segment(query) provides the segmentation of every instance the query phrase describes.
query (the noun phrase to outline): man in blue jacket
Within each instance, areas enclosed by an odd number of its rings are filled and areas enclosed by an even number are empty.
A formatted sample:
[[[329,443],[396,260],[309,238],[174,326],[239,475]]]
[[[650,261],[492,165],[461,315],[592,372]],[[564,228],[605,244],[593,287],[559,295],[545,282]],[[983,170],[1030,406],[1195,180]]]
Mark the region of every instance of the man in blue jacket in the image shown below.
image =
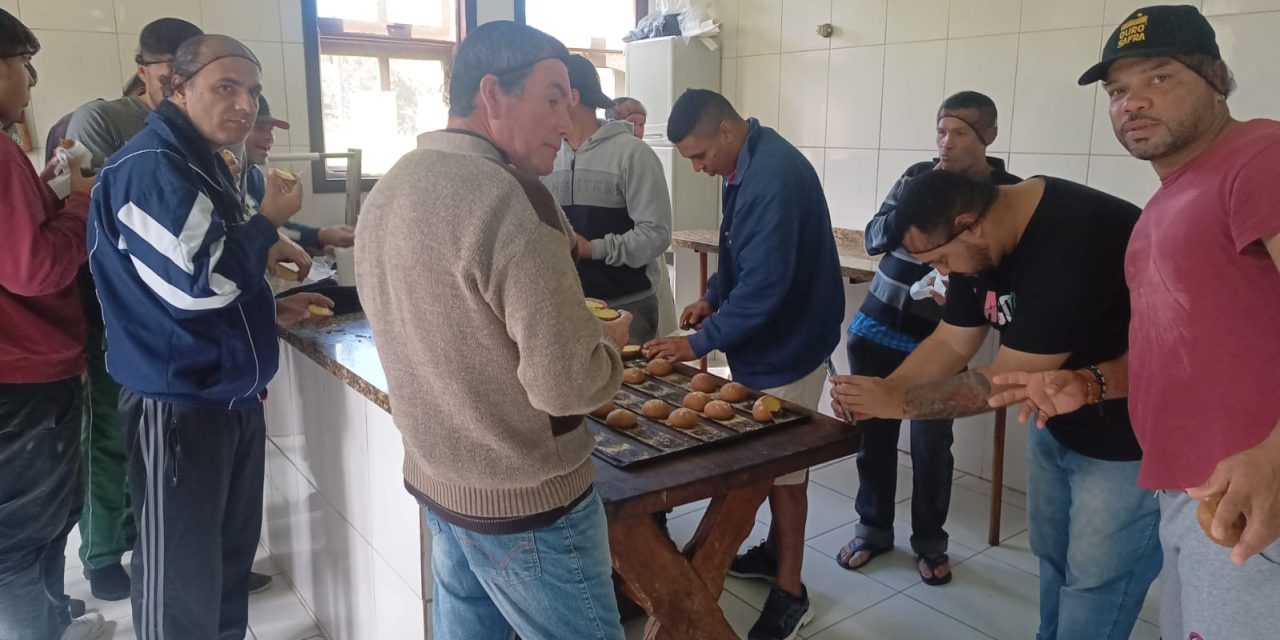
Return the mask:
[[[163,101],[147,119],[147,127],[113,155],[101,172],[90,210],[89,259],[104,313],[108,370],[123,387],[119,404],[129,450],[129,490],[139,532],[132,559],[133,616],[138,638],[243,638],[247,625],[248,580],[261,526],[265,427],[261,401],[265,387],[277,370],[276,305],[264,276],[270,248],[279,240],[277,229],[301,208],[301,185],[271,173],[260,215],[250,216],[218,148],[243,141],[254,124],[261,87],[260,64],[248,47],[226,36],[201,36],[187,41],[175,54]]]
[[[838,344],[844,309],[843,284],[825,196],[818,176],[806,158],[778,134],[753,118],[744,120],[722,95],[708,90],[687,90],[677,101],[667,122],[668,138],[699,172],[724,177],[723,216],[720,231],[718,272],[709,280],[705,297],[682,311],[681,326],[699,330],[690,336],[659,339],[648,343],[649,355],[679,361],[695,360],[716,349],[725,352],[736,381],[816,411],[825,381],[824,363]],[[765,579],[774,582],[761,616],[748,635],[751,640],[789,640],[813,617],[801,576],[807,503],[807,470],[778,478],[769,497],[772,519],[768,540],[735,559],[730,574]]]

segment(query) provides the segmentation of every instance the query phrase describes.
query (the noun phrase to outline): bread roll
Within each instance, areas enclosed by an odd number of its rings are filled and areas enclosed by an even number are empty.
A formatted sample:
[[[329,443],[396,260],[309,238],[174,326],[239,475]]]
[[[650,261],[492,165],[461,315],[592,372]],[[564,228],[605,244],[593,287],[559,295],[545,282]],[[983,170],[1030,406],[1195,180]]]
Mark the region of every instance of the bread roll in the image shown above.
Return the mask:
[[[1199,524],[1206,536],[1219,545],[1230,548],[1235,546],[1239,541],[1247,522],[1245,517],[1242,513],[1227,529],[1225,536],[1221,539],[1214,537],[1211,529],[1213,520],[1220,502],[1223,496],[1217,493],[1202,500],[1197,510],[1197,517]]]
[[[714,400],[705,405],[704,412],[707,417],[717,420],[725,421],[734,419],[734,412],[732,408],[728,403],[718,400]]]
[[[715,377],[706,373],[698,373],[691,379],[691,387],[694,391],[706,393],[711,393],[715,391],[718,385]]]
[[[625,383],[635,385],[643,384],[647,378],[643,370],[633,368],[624,369],[623,379]]]
[[[671,374],[674,368],[671,362],[661,358],[657,358],[649,362],[647,368],[648,374],[658,377],[666,376]]]
[[[721,387],[718,394],[719,399],[731,403],[736,403],[745,401],[748,396],[748,388],[740,383],[734,382],[729,382]]]
[[[752,408],[752,417],[758,422],[765,423],[773,421],[773,412],[769,410],[769,409],[763,398],[756,400]]]
[[[610,413],[614,411],[616,407],[612,401],[608,401],[591,412],[591,416],[602,419],[606,418]]]
[[[696,428],[699,423],[699,418],[698,414],[687,408],[680,408],[672,412],[668,418],[668,422],[673,428],[688,430]]]
[[[683,406],[694,411],[702,412],[711,400],[710,396],[705,393],[695,391],[690,393],[685,396],[682,402]]]
[[[611,428],[621,430],[629,430],[637,427],[637,419],[635,415],[629,411],[622,409],[617,409],[608,414],[606,421],[606,425]]]
[[[657,420],[666,420],[669,416],[671,412],[671,406],[664,401],[659,399],[652,399],[642,404],[641,413],[649,418]]]

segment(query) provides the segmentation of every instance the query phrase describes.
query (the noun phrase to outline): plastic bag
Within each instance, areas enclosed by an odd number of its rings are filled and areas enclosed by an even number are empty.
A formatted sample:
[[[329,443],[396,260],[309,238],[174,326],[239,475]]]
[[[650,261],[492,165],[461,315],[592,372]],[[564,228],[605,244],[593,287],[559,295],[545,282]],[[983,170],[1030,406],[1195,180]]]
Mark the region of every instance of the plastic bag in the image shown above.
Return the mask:
[[[682,36],[687,40],[696,37],[709,37],[719,34],[719,26],[716,22],[710,0],[656,0],[654,10],[639,22],[636,29],[622,39],[626,42],[668,36]]]

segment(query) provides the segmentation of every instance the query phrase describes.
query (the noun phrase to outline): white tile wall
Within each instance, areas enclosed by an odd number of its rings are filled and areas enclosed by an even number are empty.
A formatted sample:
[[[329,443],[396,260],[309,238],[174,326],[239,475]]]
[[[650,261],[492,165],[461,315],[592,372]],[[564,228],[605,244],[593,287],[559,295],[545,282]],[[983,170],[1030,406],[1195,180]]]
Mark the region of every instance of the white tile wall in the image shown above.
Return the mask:
[[[978,91],[990,96],[997,106],[999,130],[995,141],[989,149],[993,152],[1001,152],[1010,150],[1015,85],[1018,62],[1019,39],[1016,34],[972,38],[954,39],[948,43],[945,86],[945,96],[966,90]]]
[[[740,103],[737,88],[739,58],[722,58],[721,93],[732,103],[736,105]]]
[[[1049,175],[1074,181],[1083,184],[1087,183],[1090,157],[1085,155],[1019,154],[1013,153],[1008,168],[1010,172],[1027,179],[1035,175]]]
[[[19,0],[22,23],[34,30],[45,29],[69,31],[92,31],[110,33],[116,31],[116,21],[113,0]]]
[[[1106,0],[1023,0],[1022,7],[1021,28],[1022,32],[1072,28],[1101,25]]]
[[[273,102],[273,108],[278,112],[284,111],[292,126],[288,133],[289,146],[310,148],[309,115],[305,70],[305,59],[302,45],[291,42],[282,43],[284,84],[283,91],[284,99],[277,104]],[[276,144],[282,144],[279,139]],[[277,135],[281,131],[277,129]]]
[[[824,181],[824,173],[826,149],[819,147],[798,147],[799,151],[803,154],[813,167],[820,181]]]
[[[816,26],[830,22],[833,0],[785,0],[782,9],[781,42],[781,51],[788,52],[828,49],[830,40],[817,35]]]
[[[1107,0],[1105,6],[1104,23],[1109,29],[1108,33],[1135,10],[1156,4],[1190,5],[1199,8],[1202,3],[1198,1],[1192,2],[1170,2],[1154,3],[1149,0]]]
[[[888,0],[833,0],[831,11],[834,31],[830,47],[837,48],[878,44],[884,43],[888,9]]]
[[[206,32],[224,34],[243,40],[270,41],[280,42],[282,38],[281,27],[281,15],[278,0],[201,0],[203,27]]]
[[[270,103],[273,112],[288,117],[288,92],[286,69],[281,41],[277,40],[273,41],[244,40],[244,44],[249,47],[259,59],[262,66],[261,78],[263,85],[263,93]],[[291,131],[275,129],[276,144],[282,147],[291,146]]]
[[[831,147],[859,148],[874,149],[880,145],[880,119],[884,78],[885,48],[880,46],[833,49],[830,54],[828,88],[827,133],[826,146]]]
[[[1159,180],[1149,163],[1127,156],[1096,156],[1090,159],[1088,185],[1095,188],[1125,199],[1139,206],[1143,206],[1159,186]]]
[[[826,151],[824,178],[824,187],[833,226],[842,228],[863,229],[878,207],[877,184],[878,151],[872,149],[843,149],[831,148]]]
[[[1088,28],[1021,34],[1013,113],[1012,152],[1089,153],[1092,133],[1095,87],[1079,87],[1076,81],[1081,73],[1097,60],[1100,49],[1100,29]]]
[[[729,58],[741,55],[738,48],[739,20],[739,10],[740,0],[720,0],[712,6],[718,19],[721,23],[721,35],[720,40],[723,58]]]
[[[780,58],[779,132],[795,145],[820,147],[825,143],[828,106],[827,88],[828,84],[829,52],[825,50],[783,54]]]
[[[1235,74],[1239,89],[1229,100],[1233,115],[1239,118],[1280,118],[1280,84],[1276,83],[1277,71],[1280,67],[1280,47],[1276,47],[1276,38],[1280,33],[1280,2],[1273,0],[1269,4],[1272,10],[1266,13],[1213,17],[1211,21],[1218,35],[1218,41],[1223,57]]]
[[[20,10],[18,0],[0,0],[0,8],[6,11],[12,15],[21,19]]]
[[[42,148],[48,128],[63,116],[96,97],[116,98],[121,94],[120,61],[116,35],[110,33],[33,29],[42,46],[34,61],[40,76],[40,83],[33,89],[28,123],[33,126],[33,143]]]
[[[886,45],[883,100],[881,118],[881,148],[935,150],[935,118],[938,106],[944,97],[945,65],[939,62],[946,59],[947,43],[944,39],[927,42]]]
[[[776,128],[779,121],[780,79],[780,55],[764,55],[739,59],[737,87],[739,100],[737,106],[739,112],[744,116],[754,116],[764,124]]]
[[[742,56],[777,53],[780,51],[782,0],[739,0],[738,13],[737,52]]]
[[[201,0],[115,0],[114,4],[116,24],[118,33],[136,35],[150,22],[161,17],[179,18],[198,25],[202,23]]]
[[[886,42],[895,43],[945,39],[948,34],[950,0],[895,0],[888,5]]]
[[[996,34],[1016,34],[1019,30],[1022,0],[952,0],[950,8],[950,26],[948,34],[951,39]]]

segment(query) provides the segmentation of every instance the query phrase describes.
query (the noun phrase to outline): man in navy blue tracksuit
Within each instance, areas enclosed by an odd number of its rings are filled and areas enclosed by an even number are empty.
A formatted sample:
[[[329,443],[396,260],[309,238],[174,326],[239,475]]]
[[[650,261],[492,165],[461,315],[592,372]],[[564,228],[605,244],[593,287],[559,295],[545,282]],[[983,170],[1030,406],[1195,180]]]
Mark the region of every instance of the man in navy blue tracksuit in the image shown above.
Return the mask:
[[[247,625],[248,580],[261,526],[265,428],[261,396],[277,368],[276,305],[264,276],[270,248],[280,239],[276,229],[301,208],[301,186],[272,173],[260,214],[250,216],[228,168],[216,152],[221,147],[242,142],[254,124],[261,85],[259,62],[243,44],[224,36],[203,36],[186,41],[176,54],[163,101],[147,119],[147,127],[110,158],[93,193],[88,240],[91,267],[104,312],[108,371],[123,387],[119,404],[129,450],[129,489],[139,533],[132,560],[134,624],[139,638],[242,639]]]
[[[659,339],[648,344],[650,356],[688,362],[718,349],[727,355],[734,380],[816,411],[825,381],[825,362],[839,342],[844,310],[843,284],[825,196],[818,176],[806,158],[775,131],[752,119],[744,120],[724,97],[709,90],[689,90],[677,100],[667,124],[668,138],[699,172],[724,177],[723,216],[720,230],[718,271],[709,281],[704,298],[683,310],[681,325],[699,330],[691,336]],[[778,478],[768,498],[773,517],[768,540],[735,559],[730,574],[774,581],[761,616],[749,634],[750,640],[780,640],[794,638],[799,628],[814,617],[800,579],[807,508],[807,470]]]

